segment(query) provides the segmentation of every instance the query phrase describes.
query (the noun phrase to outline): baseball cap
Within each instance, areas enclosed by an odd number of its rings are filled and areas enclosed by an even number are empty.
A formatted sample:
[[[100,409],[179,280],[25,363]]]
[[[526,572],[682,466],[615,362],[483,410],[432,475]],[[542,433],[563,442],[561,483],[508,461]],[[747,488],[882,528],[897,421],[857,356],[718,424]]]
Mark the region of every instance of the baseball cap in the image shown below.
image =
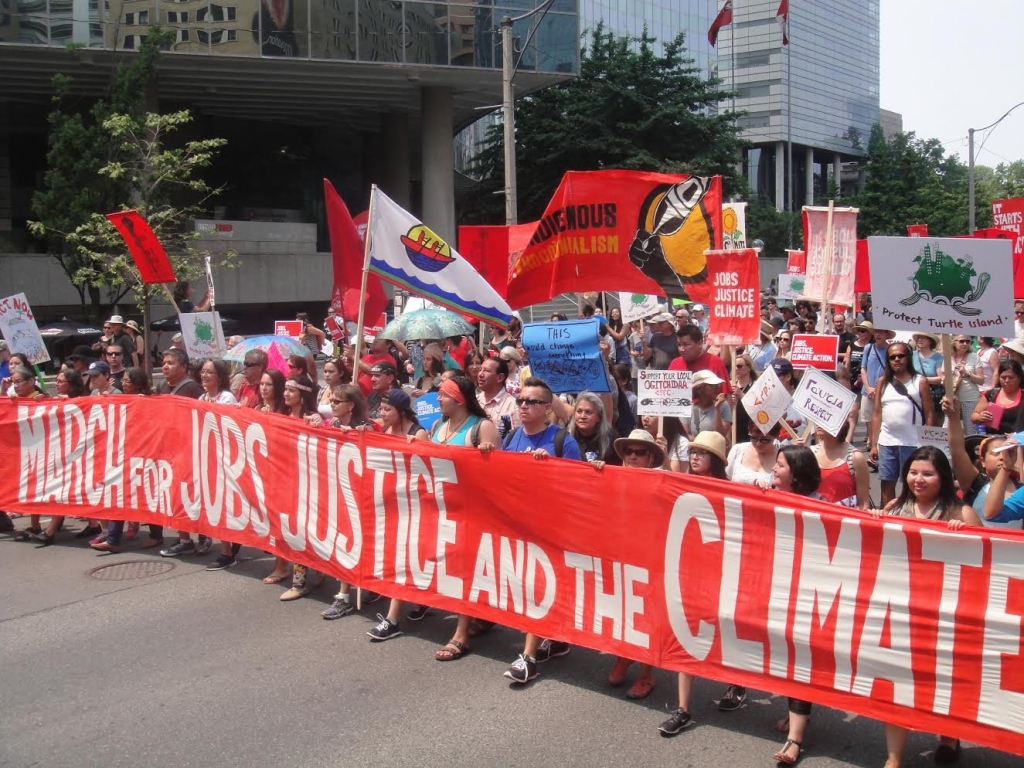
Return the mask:
[[[378,362],[371,367],[371,374],[381,374],[396,375],[396,369],[394,365],[386,362]]]
[[[775,371],[777,375],[789,374],[793,373],[794,369],[792,364],[787,358],[776,358],[771,361],[770,365]]]
[[[393,389],[382,395],[382,400],[394,408],[401,411],[406,411],[411,409],[411,399],[409,395],[401,389]]]
[[[89,366],[86,372],[86,375],[102,374],[106,375],[110,375],[110,367],[105,361],[94,361]]]
[[[692,379],[692,387],[696,387],[700,385],[716,385],[724,383],[724,380],[719,377],[709,370],[703,370],[695,373]]]

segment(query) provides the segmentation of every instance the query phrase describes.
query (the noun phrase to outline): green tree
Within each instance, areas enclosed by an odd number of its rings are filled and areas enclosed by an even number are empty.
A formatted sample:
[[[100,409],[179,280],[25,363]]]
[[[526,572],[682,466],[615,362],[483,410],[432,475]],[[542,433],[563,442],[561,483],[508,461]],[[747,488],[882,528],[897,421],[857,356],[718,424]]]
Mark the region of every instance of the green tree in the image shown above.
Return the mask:
[[[1017,160],[1009,163],[1001,163],[996,166],[995,171],[996,186],[994,199],[1004,199],[1024,196],[1024,160]]]
[[[639,38],[617,37],[599,24],[582,52],[579,77],[518,100],[515,108],[518,203],[521,221],[539,217],[566,170],[628,169],[724,176],[726,195],[739,189],[736,167],[742,144],[733,114],[721,114],[717,106],[732,94],[717,89],[719,79],[704,79],[686,51],[682,33],[664,46],[662,54],[655,54],[655,39],[645,31]],[[482,182],[459,202],[463,220],[492,222],[503,219],[504,158],[502,125],[492,127],[473,169]]]
[[[765,194],[749,201],[746,211],[747,242],[750,246],[755,239],[760,239],[764,245],[761,256],[766,257],[783,258],[787,256],[786,249],[790,247],[790,234],[792,233],[793,248],[798,249],[802,248],[803,239],[802,221],[800,212],[791,213],[778,211]]]

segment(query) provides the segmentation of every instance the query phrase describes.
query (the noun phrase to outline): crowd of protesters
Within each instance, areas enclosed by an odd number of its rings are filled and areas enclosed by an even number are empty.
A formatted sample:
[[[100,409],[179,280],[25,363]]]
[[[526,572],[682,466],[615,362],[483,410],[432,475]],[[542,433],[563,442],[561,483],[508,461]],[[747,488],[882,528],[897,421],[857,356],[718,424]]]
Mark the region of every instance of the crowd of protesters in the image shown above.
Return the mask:
[[[27,360],[0,344],[0,393],[15,399],[68,399],[114,395],[171,395],[300,420],[313,429],[369,430],[407,441],[428,441],[482,451],[528,452],[537,460],[586,461],[599,473],[609,464],[637,470],[685,473],[817,498],[843,509],[947,522],[952,529],[987,526],[1022,529],[1024,504],[1017,450],[1002,450],[1009,434],[1023,430],[1024,341],[955,335],[948,350],[935,335],[920,333],[896,340],[894,331],[874,327],[867,296],[857,306],[822,318],[813,304],[780,305],[768,296],[762,306],[760,342],[733,350],[707,344],[707,308],[698,304],[658,310],[643,321],[625,323],[617,307],[606,318],[591,307],[584,315],[598,317],[610,393],[557,394],[531,371],[519,318],[479,349],[469,336],[401,343],[374,338],[358,361],[349,346],[323,363],[322,385],[305,355],[288,358],[286,372],[270,368],[265,351],[250,349],[236,369],[223,360],[190,361],[183,350],[174,346],[162,353],[162,382],[155,388],[139,363],[142,349],[116,314],[104,327],[104,338],[93,347],[77,347],[59,372],[51,394]],[[800,375],[789,359],[794,334],[829,333],[839,337],[838,380],[858,395],[857,408],[835,436],[821,428],[805,430],[800,415],[792,412],[765,433],[747,414],[741,400],[769,365],[791,392]],[[692,370],[692,413],[688,419],[638,416],[636,382],[641,369]],[[526,634],[522,651],[503,674],[517,685],[537,677],[539,665],[571,651],[565,641]],[[811,703],[791,698],[777,728],[786,738],[772,759],[787,765],[799,760],[812,711]],[[89,519],[75,535],[99,552],[117,552],[140,532],[138,523]],[[288,582],[281,601],[304,598],[325,578],[278,556],[263,583]],[[373,642],[387,641],[427,616],[429,608],[393,600],[368,634]],[[169,546],[160,527],[151,524],[141,548],[157,548],[163,557],[210,554],[215,542],[181,531]],[[494,625],[461,615],[451,639],[434,654],[438,661],[457,661]],[[44,529],[36,515],[19,531],[7,515],[0,512],[0,529],[44,547],[54,545],[66,519],[52,516]],[[657,731],[668,737],[691,725],[692,675],[679,673],[677,706]],[[356,611],[352,586],[341,583],[323,619],[339,619]],[[412,399],[436,392],[441,415],[429,430],[420,425]],[[656,684],[649,666],[640,664],[625,695],[636,700],[650,696]],[[951,461],[942,450],[921,443],[918,426],[947,426]],[[888,768],[899,768],[906,739],[906,730],[887,725]],[[729,684],[716,704],[722,712],[742,709],[748,696],[744,687]],[[207,571],[235,566],[241,545],[224,540]],[[618,657],[608,671],[608,685],[625,686],[635,662]],[[934,759],[941,764],[957,761],[958,741],[941,736]],[[324,336],[305,318],[310,352],[321,347]],[[953,388],[946,391],[943,364],[946,356],[952,361]],[[881,496],[873,500],[869,482],[872,471],[879,474]],[[1024,303],[1014,313],[1024,337]]]

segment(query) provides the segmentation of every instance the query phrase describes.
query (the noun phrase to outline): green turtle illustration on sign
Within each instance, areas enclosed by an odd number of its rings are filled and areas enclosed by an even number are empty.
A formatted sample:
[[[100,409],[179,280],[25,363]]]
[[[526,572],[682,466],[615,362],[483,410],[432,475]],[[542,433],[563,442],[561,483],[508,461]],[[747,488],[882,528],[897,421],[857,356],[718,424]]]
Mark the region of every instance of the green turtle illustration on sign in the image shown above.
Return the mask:
[[[194,324],[194,333],[197,340],[208,343],[212,343],[215,341],[214,330],[211,324],[201,319],[197,318]]]
[[[954,259],[937,247],[933,250],[931,244],[926,244],[913,261],[919,266],[911,279],[914,286],[914,295],[900,301],[903,306],[910,306],[923,299],[932,303],[947,305],[964,316],[975,316],[983,311],[979,308],[964,305],[977,301],[984,293],[991,278],[988,273],[977,273],[971,259]],[[977,286],[972,283],[977,276]]]
[[[635,293],[631,295],[631,304],[634,306],[639,306],[644,304],[647,300],[647,296],[644,294],[637,294]]]
[[[805,279],[795,279],[790,281],[790,290],[799,294],[803,294],[805,285]]]

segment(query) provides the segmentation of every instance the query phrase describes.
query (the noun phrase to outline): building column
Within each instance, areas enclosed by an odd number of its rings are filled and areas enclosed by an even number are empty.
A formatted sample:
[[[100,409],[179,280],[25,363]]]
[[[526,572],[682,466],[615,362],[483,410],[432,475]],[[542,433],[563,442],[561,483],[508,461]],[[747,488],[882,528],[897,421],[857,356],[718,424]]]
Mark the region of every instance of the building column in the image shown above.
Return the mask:
[[[837,196],[842,196],[841,179],[842,168],[841,155],[838,153],[834,153],[833,158],[833,178]]]
[[[786,209],[785,184],[786,184],[786,167],[785,163],[786,149],[786,142],[777,142],[775,149],[775,202],[777,211],[781,212]]]
[[[810,206],[814,204],[814,151],[813,147],[807,146],[805,150],[805,204]]]
[[[389,113],[383,118],[382,125],[383,164],[380,185],[385,194],[406,210],[410,208],[410,157],[408,115],[404,113]]]
[[[452,95],[450,87],[423,87],[422,92],[422,221],[450,244],[455,243],[453,121],[452,114]]]

